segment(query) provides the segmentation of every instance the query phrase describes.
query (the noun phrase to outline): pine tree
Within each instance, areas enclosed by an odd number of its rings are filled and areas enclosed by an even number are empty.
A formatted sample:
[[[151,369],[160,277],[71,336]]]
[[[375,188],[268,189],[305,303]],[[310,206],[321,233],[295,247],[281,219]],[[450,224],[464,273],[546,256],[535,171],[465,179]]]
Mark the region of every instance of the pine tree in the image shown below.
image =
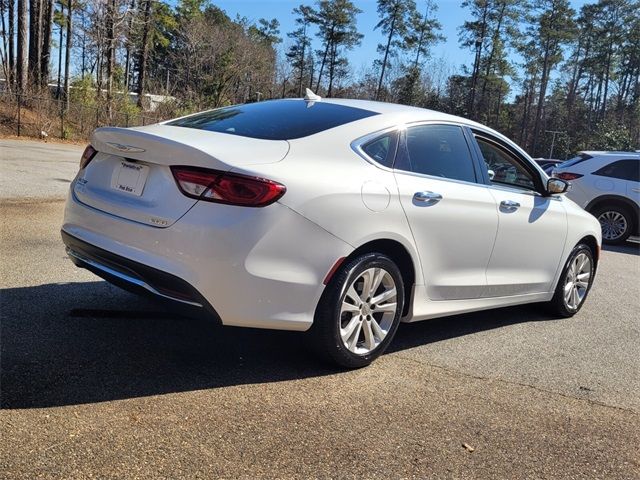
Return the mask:
[[[385,71],[388,64],[389,58],[395,56],[396,50],[404,44],[403,40],[407,36],[411,19],[415,17],[416,13],[416,5],[414,0],[378,0],[377,5],[378,13],[380,20],[374,29],[380,29],[386,37],[386,43],[378,45],[378,52],[384,57],[376,62],[380,65],[380,74],[375,97],[376,100],[380,99],[381,91],[384,79]]]
[[[311,42],[309,34],[310,26],[313,19],[316,14],[312,7],[301,5],[293,9],[293,13],[297,16],[295,21],[298,28],[292,32],[286,34],[293,42],[289,49],[285,54],[294,70],[298,72],[298,95],[302,97],[302,90],[305,73],[308,63],[308,59]]]

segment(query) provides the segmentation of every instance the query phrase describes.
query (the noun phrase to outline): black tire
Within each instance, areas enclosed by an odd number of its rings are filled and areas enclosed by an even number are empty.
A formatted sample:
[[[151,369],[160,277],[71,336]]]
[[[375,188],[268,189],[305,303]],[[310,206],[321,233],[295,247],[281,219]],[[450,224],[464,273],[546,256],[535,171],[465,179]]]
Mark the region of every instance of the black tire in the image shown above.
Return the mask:
[[[611,245],[622,244],[627,240],[634,230],[635,226],[634,218],[630,209],[623,205],[617,204],[605,204],[597,206],[591,213],[600,221],[601,225],[603,225],[602,238],[603,243]],[[624,222],[626,225],[626,229],[621,236],[614,238],[605,238],[605,230],[601,216],[608,214],[609,213],[615,215],[620,215],[624,218]]]
[[[556,288],[553,299],[547,305],[551,313],[564,318],[571,317],[580,311],[585,302],[593,284],[596,268],[596,264],[594,258],[594,253],[588,245],[581,243],[574,248],[569,256],[560,276]],[[590,262],[589,280],[585,293],[576,308],[572,308],[568,305],[564,295],[565,291],[565,286],[567,282],[567,277],[572,264],[580,254],[586,255]]]
[[[384,254],[378,253],[366,253],[346,261],[337,271],[324,291],[315,313],[314,322],[310,332],[313,343],[319,354],[330,362],[346,368],[360,368],[368,365],[384,352],[392,340],[398,328],[404,305],[404,287],[401,272],[394,262]],[[375,348],[368,353],[358,354],[349,350],[343,341],[340,331],[343,320],[341,312],[341,307],[347,295],[347,289],[367,270],[373,268],[380,268],[390,275],[395,285],[396,293],[396,310],[386,335]],[[368,318],[365,314],[365,320],[379,313],[374,310]],[[357,316],[362,319],[362,315],[354,314],[352,318]],[[391,315],[387,319],[388,323]]]

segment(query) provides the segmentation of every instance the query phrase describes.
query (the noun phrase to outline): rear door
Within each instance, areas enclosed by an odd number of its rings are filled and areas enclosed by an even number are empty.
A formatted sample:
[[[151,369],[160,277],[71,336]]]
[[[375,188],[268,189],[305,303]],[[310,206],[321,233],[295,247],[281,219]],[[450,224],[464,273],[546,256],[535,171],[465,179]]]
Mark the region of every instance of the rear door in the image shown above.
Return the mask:
[[[550,291],[563,254],[567,233],[567,217],[561,196],[544,196],[540,193],[543,188],[541,176],[532,165],[504,142],[484,132],[476,132],[475,138],[483,159],[490,192],[497,204],[498,232],[487,270],[487,289],[484,296],[494,297],[546,292]]]
[[[594,182],[599,182],[609,186],[607,192],[618,195],[625,196],[633,200],[636,204],[640,205],[640,159],[623,159],[612,162],[593,172]]]
[[[478,167],[472,156],[467,135],[462,127],[454,124],[424,124],[408,127],[400,146],[394,170],[402,205],[408,219],[419,254],[429,298],[433,300],[444,300],[477,298],[481,296],[486,286],[486,271],[497,231],[498,221],[495,202],[486,185],[478,183]]]
[[[130,220],[159,227],[169,227],[189,210],[198,200],[182,195],[171,172],[170,166],[192,166],[225,171],[238,166],[279,161],[288,153],[288,142],[281,140],[263,140],[220,133],[165,125],[155,125],[136,129],[104,128],[96,130],[91,140],[92,145],[98,152],[86,168],[79,172],[74,187],[74,195],[81,202],[98,210]]]

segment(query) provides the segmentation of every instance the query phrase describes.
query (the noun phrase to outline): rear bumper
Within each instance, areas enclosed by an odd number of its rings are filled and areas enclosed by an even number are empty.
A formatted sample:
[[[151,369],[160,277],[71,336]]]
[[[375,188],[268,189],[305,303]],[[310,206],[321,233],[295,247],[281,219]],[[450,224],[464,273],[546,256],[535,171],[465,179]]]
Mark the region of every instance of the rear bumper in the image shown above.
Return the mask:
[[[86,269],[115,285],[132,292],[142,294],[149,294],[162,299],[205,310],[212,315],[214,319],[220,322],[217,312],[195,288],[185,281],[175,276],[117,255],[97,247],[72,236],[62,230],[61,234],[68,256],[76,266]]]
[[[123,219],[81,204],[71,192],[67,200],[62,235],[74,263],[91,271],[113,283],[133,291],[149,293],[193,307],[197,304],[216,315],[224,325],[291,330],[306,330],[311,326],[317,304],[324,289],[323,280],[337,258],[347,256],[354,248],[300,215],[278,203],[258,209],[199,202],[170,227],[159,228]]]

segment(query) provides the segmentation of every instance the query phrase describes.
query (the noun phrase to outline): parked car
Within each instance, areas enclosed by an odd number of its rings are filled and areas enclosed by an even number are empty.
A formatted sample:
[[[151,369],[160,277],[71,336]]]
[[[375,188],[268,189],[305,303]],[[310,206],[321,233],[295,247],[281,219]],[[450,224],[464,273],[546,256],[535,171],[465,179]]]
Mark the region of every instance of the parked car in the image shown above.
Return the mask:
[[[554,159],[536,158],[535,161],[548,175],[550,175],[553,168],[563,162],[562,160]]]
[[[568,186],[564,180],[548,177],[523,150],[497,132],[469,120],[419,108],[367,101],[323,99],[309,95],[306,99],[284,99],[221,108],[145,127],[96,129],[82,158],[67,201],[61,236],[74,263],[128,289],[145,292],[205,311],[225,325],[307,331],[315,346],[330,359],[347,368],[367,365],[388,347],[400,323],[517,304],[542,302],[563,318],[579,312],[594,280],[601,239],[598,221],[562,195]]]
[[[602,234],[604,243],[617,244],[625,242],[630,235],[637,234],[639,226],[640,198],[640,152],[610,152],[586,151],[580,153],[575,157],[555,167],[551,173],[556,177],[570,182],[572,187],[568,194],[571,199],[595,216],[602,226]]]

